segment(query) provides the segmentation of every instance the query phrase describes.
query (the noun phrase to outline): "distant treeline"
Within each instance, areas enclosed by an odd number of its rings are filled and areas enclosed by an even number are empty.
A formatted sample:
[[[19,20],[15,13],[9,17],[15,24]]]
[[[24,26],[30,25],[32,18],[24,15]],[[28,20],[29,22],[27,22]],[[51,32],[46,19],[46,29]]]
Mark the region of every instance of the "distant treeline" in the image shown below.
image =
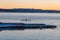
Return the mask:
[[[48,10],[36,9],[28,9],[21,8],[17,9],[0,9],[0,12],[19,12],[26,13],[24,12],[29,13],[60,13],[60,10]]]

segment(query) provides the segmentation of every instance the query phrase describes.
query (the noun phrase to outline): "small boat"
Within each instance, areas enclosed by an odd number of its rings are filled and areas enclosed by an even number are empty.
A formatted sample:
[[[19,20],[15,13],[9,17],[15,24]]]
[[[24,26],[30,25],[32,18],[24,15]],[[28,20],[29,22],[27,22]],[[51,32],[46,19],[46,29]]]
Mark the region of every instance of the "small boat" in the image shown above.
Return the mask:
[[[32,20],[26,19],[21,19],[21,21],[30,21]]]

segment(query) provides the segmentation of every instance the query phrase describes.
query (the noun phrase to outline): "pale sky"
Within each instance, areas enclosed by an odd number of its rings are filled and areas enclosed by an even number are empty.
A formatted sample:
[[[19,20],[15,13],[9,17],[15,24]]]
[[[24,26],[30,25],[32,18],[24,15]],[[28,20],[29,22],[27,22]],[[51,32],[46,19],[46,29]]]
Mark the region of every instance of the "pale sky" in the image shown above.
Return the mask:
[[[60,10],[60,0],[0,0],[0,8],[30,8],[43,9],[51,9],[56,10]]]

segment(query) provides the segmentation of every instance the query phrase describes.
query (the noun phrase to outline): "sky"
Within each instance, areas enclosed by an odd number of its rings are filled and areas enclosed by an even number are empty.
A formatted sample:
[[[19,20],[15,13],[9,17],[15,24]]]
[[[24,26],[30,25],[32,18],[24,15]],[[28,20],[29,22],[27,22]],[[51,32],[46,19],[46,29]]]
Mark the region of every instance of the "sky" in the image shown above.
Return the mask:
[[[15,8],[31,8],[38,9],[42,9],[47,10],[45,9],[50,10],[60,10],[60,0],[0,0],[0,8],[6,8],[4,9]]]

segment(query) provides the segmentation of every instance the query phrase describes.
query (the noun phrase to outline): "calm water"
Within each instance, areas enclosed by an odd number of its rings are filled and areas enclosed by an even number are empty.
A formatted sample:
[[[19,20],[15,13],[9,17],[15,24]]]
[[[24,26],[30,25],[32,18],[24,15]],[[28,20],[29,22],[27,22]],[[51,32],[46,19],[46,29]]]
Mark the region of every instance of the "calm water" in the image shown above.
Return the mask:
[[[42,29],[44,30],[36,29],[32,29],[28,30],[30,29],[22,30],[15,30],[11,31],[9,30],[5,30],[0,32],[0,40],[60,40],[60,14],[55,14],[57,13],[53,14],[54,13],[48,14],[49,13],[43,14],[45,13],[41,14],[35,13],[34,14],[30,13],[32,14],[28,13],[30,14],[26,13],[21,13],[23,14],[19,13],[0,13],[0,21],[3,22],[17,22],[30,23],[43,23],[52,25],[56,25],[58,27],[55,29]],[[29,19],[30,20],[31,18],[31,21],[20,21],[23,19]]]

